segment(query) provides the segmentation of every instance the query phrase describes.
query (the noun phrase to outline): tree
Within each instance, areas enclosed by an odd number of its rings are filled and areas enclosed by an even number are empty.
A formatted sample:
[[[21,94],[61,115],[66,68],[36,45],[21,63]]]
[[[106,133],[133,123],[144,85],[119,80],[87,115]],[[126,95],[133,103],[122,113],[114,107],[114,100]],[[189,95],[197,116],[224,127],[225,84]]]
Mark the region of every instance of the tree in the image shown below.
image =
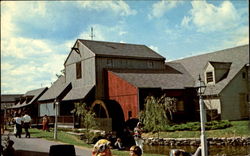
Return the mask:
[[[97,123],[95,119],[95,113],[90,109],[86,106],[86,103],[78,102],[76,103],[75,104],[75,108],[72,112],[76,114],[79,118],[80,116],[81,124],[82,124],[85,129],[86,127],[86,133],[87,143],[89,143],[91,136],[90,130],[91,128],[95,128],[97,127]]]
[[[176,112],[177,109],[176,108],[177,99],[172,97],[171,99],[171,97],[167,97],[165,93],[164,95],[159,98],[158,103],[162,105],[163,105],[163,109],[169,114],[170,118],[171,119],[167,119],[172,121],[173,119],[173,113]]]
[[[173,112],[177,111],[176,110],[176,99],[174,98],[166,97],[166,95],[164,95],[159,98],[155,98],[154,96],[150,96],[146,97],[145,101],[145,105],[144,110],[140,112],[140,119],[144,125],[144,129],[148,131],[155,132],[157,132],[159,138],[159,131],[163,130],[164,127],[168,124],[169,124],[173,117],[172,118]],[[170,120],[169,118],[167,114],[171,115],[170,116]]]

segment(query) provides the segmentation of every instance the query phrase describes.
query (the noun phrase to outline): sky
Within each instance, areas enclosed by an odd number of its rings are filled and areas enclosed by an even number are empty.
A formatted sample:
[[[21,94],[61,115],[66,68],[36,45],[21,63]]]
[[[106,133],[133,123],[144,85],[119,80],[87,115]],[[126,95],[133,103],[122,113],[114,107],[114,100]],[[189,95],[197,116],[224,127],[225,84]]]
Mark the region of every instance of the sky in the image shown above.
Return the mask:
[[[230,1],[218,0],[187,0],[183,1],[179,0],[151,1],[113,1],[109,1],[1,1],[1,94],[23,94],[30,90],[37,89],[43,87],[49,87],[57,78],[56,74],[60,74],[64,63],[73,45],[77,39],[91,39],[90,34],[92,26],[94,31],[94,40],[125,43],[140,44],[146,45],[160,54],[168,61],[229,48],[247,44],[249,44],[248,0],[234,0]]]

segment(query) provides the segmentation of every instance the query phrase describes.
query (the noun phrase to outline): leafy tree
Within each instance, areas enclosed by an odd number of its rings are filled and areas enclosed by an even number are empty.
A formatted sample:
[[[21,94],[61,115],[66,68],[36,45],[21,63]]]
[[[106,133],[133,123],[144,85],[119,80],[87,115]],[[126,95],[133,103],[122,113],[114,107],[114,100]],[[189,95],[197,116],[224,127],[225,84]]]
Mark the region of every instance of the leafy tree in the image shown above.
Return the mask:
[[[82,124],[85,129],[86,127],[86,133],[87,143],[89,143],[91,136],[90,129],[95,128],[97,127],[97,123],[95,119],[95,113],[87,107],[85,103],[80,102],[80,103],[78,102],[76,103],[75,104],[75,108],[72,112],[76,114],[79,118],[80,116],[81,124]]]
[[[145,100],[145,105],[144,110],[140,112],[140,119],[144,125],[144,129],[148,131],[155,132],[157,132],[159,138],[159,131],[163,130],[166,125],[169,124],[170,121],[173,117],[172,116],[176,109],[176,99],[174,98],[166,97],[166,95],[164,95],[159,98],[155,98],[154,96],[148,96]],[[170,115],[170,120],[169,118],[167,114],[168,112]]]
[[[173,120],[173,113],[176,112],[176,107],[177,99],[175,98],[167,97],[165,93],[164,95],[159,98],[158,101],[159,104],[163,105],[163,109],[169,114],[170,118],[169,120]]]

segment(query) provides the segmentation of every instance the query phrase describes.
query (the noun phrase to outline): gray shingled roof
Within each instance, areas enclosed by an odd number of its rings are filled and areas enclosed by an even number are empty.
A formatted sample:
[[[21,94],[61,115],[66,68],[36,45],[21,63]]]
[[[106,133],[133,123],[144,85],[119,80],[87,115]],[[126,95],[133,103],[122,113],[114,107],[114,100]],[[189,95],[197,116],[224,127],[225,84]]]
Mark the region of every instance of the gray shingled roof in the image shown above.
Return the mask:
[[[185,72],[181,73],[171,72],[166,71],[160,72],[151,71],[153,72],[137,70],[139,71],[130,70],[132,71],[130,73],[129,70],[120,71],[112,70],[111,72],[130,83],[131,84],[139,88],[153,88],[172,89],[183,89],[187,87],[192,87],[194,82],[192,78],[191,77],[180,64],[176,63],[172,63],[170,64],[166,64],[177,70],[181,70],[180,69]]]
[[[223,89],[235,76],[248,62],[249,64],[249,45],[245,45],[241,46],[232,48],[205,54],[191,57],[173,61],[171,62],[176,62],[181,63],[192,76],[196,81],[198,78],[199,73],[204,81],[204,73],[203,75],[205,65],[210,61],[211,62],[219,62],[232,63],[230,67],[230,70],[226,78],[220,81],[212,88],[209,86],[207,87],[206,92],[205,94],[209,95],[210,94],[219,94]]]
[[[91,85],[87,86],[74,88],[72,88],[69,92],[62,100],[63,101],[73,100],[84,99],[85,97],[90,91],[94,86],[95,85]]]
[[[22,104],[20,104],[15,105],[11,108],[16,108],[23,107],[29,105],[34,103],[32,102],[34,102],[49,88],[45,87],[43,88],[41,88],[29,91],[24,94],[23,97],[29,96],[33,96],[33,97],[27,104],[26,102],[25,100]]]
[[[1,103],[4,102],[15,102],[16,97],[17,98],[19,98],[24,94],[1,94]]]
[[[79,41],[87,47],[94,53],[98,56],[104,56],[113,57],[111,56],[120,57],[128,57],[145,58],[158,59],[165,60],[165,58],[146,46],[144,45],[131,44],[123,43],[106,42],[98,41],[86,40],[78,39]]]
[[[65,76],[62,76],[58,78],[52,85],[38,100],[38,101],[51,100],[56,99],[70,84],[71,83],[66,83],[65,80]]]

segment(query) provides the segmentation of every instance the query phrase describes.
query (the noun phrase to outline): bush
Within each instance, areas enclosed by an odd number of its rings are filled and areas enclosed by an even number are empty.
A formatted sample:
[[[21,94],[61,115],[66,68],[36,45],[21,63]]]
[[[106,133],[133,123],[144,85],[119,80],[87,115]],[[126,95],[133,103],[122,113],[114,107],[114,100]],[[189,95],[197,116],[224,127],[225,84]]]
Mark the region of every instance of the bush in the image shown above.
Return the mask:
[[[184,130],[191,131],[197,131],[201,129],[200,124],[200,122],[189,122],[185,124],[177,124],[170,126],[168,125],[164,127],[164,131],[172,132],[175,131],[186,131]],[[205,125],[205,129],[207,130],[224,129],[232,126],[232,125],[229,121],[225,120],[221,120],[223,121],[214,121],[206,122]]]

